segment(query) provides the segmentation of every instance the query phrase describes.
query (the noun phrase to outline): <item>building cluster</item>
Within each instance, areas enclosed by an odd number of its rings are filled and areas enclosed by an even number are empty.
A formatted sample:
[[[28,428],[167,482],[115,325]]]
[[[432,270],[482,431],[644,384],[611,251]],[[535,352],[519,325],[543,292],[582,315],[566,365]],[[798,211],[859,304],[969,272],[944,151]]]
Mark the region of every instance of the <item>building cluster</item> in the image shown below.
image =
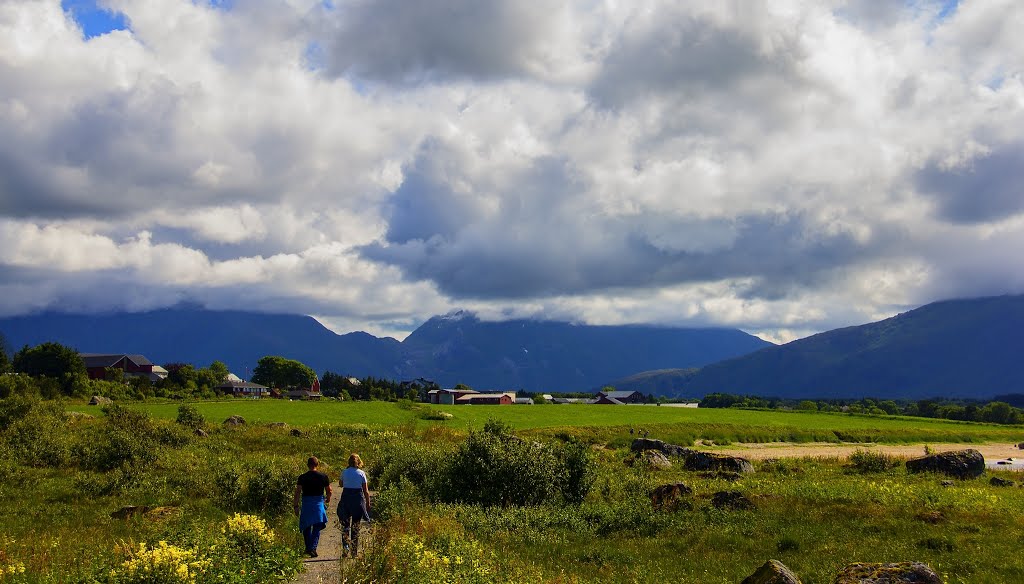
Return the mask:
[[[430,404],[451,405],[494,405],[533,404],[534,400],[530,398],[517,398],[515,392],[495,392],[485,393],[466,388],[457,389],[440,389],[428,391],[427,400]],[[567,404],[571,403],[613,405],[620,405],[644,403],[644,395],[637,391],[601,391],[593,398],[566,398],[554,397],[549,394],[544,394],[545,401],[556,404]]]

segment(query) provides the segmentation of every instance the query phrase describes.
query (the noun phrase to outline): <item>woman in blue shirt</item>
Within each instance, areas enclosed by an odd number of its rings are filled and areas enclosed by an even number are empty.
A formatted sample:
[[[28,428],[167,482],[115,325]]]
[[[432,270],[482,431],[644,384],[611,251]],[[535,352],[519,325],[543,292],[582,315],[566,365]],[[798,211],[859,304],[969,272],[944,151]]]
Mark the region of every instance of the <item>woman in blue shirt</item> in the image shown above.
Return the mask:
[[[368,478],[362,469],[363,463],[358,454],[352,453],[348,460],[348,466],[341,474],[340,482],[343,488],[337,511],[342,529],[344,551],[342,555],[350,555],[354,557],[357,553],[360,527],[360,522],[364,520],[369,521],[370,496],[368,486]]]

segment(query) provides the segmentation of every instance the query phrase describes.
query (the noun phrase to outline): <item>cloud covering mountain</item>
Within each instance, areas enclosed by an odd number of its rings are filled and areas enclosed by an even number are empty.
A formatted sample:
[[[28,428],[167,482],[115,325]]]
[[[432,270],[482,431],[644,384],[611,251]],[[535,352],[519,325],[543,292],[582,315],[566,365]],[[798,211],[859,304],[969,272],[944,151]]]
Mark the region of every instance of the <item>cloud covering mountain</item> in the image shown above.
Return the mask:
[[[207,306],[313,314],[336,329],[405,335],[427,316],[463,306],[491,319],[536,316],[605,324],[648,322],[735,326],[778,340],[880,318],[938,298],[1024,292],[1024,199],[1019,188],[1024,178],[1024,35],[1024,5],[1008,0],[884,3],[865,0],[682,3],[660,0],[630,2],[475,0],[308,0],[224,2],[181,0],[13,0],[0,3],[0,286],[0,315],[44,310],[145,310],[192,300]]]

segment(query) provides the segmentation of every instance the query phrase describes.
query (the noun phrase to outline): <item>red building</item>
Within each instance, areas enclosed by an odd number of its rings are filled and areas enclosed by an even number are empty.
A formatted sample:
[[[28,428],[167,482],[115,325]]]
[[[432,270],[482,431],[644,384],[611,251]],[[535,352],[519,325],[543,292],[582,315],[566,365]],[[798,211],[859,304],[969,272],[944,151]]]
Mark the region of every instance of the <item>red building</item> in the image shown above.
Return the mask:
[[[121,369],[127,377],[147,377],[152,381],[166,378],[168,373],[164,368],[152,363],[142,355],[84,353],[80,355],[85,363],[88,376],[92,379],[106,379],[106,369],[111,368]]]

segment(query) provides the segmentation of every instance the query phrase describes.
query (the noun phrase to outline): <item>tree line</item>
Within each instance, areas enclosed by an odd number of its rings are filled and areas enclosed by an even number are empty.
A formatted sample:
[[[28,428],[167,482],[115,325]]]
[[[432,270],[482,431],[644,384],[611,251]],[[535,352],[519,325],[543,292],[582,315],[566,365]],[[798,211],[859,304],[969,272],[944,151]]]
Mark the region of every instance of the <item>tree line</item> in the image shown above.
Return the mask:
[[[11,356],[5,338],[0,334],[0,399],[14,395],[37,396],[47,399],[62,397],[83,398],[98,395],[119,400],[140,400],[150,398],[191,399],[210,399],[230,393],[231,389],[219,389],[229,377],[228,367],[222,361],[213,361],[208,367],[197,367],[190,363],[172,362],[161,365],[168,372],[165,379],[152,380],[147,376],[131,375],[116,367],[107,368],[102,379],[90,379],[84,361],[76,349],[54,342],[47,342],[33,347],[25,346]],[[319,378],[321,391],[324,396],[348,400],[377,400],[394,401],[400,399],[425,400],[428,391],[440,387],[430,380],[396,381],[368,376],[361,379],[328,371]],[[310,389],[317,377],[313,369],[299,361],[277,356],[262,357],[253,372],[251,382],[286,391],[292,389]]]
[[[700,400],[699,408],[734,408],[842,412],[881,415],[895,415],[1004,424],[1024,424],[1024,410],[1007,402],[1024,396],[1001,396],[995,401],[941,398],[914,400],[884,400],[875,398],[803,400],[722,393],[710,393]]]

